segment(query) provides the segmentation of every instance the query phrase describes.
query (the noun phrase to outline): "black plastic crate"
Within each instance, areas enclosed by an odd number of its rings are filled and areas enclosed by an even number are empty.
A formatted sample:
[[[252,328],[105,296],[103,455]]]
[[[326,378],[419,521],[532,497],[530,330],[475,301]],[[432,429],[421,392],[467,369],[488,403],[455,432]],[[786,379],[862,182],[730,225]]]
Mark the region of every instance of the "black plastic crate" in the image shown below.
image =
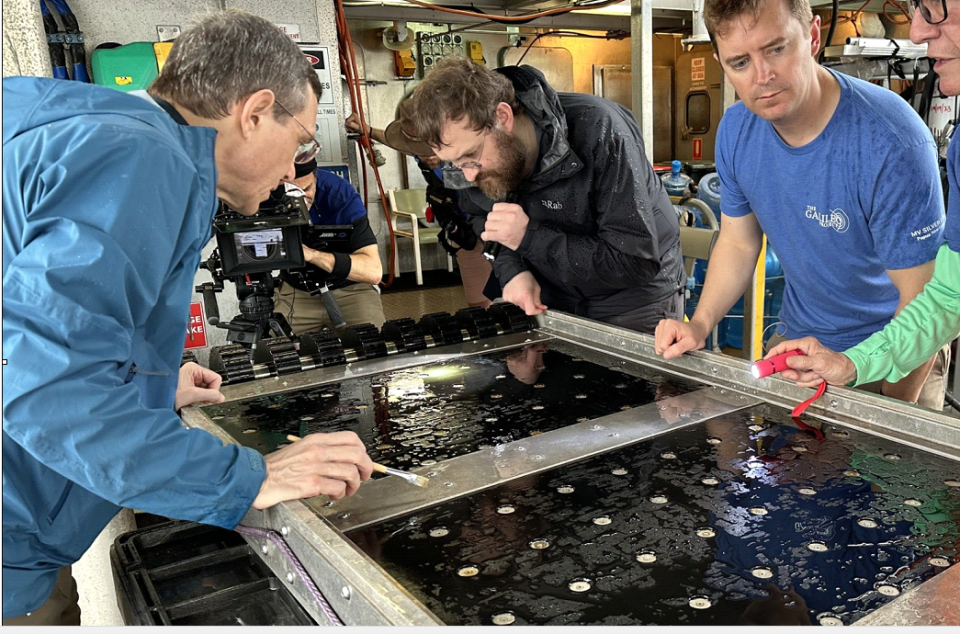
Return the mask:
[[[238,533],[191,522],[172,521],[124,534],[116,539],[111,549],[111,559],[120,610],[127,625],[310,625],[315,623],[282,584]]]

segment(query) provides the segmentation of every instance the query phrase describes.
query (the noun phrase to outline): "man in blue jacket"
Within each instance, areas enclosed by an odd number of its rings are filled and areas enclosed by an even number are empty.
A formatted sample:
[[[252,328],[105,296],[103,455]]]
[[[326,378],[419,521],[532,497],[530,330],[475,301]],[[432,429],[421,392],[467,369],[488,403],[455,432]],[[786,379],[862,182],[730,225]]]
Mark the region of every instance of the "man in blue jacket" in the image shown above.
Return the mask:
[[[3,356],[9,364],[3,371],[3,624],[80,623],[70,568],[122,506],[232,529],[251,507],[261,509],[286,500],[325,494],[338,498],[353,493],[373,470],[360,439],[351,433],[313,435],[267,456],[182,426],[173,407],[216,397],[217,376],[196,367],[186,369],[182,391],[176,388],[193,281],[219,199],[250,216],[282,180],[294,177],[294,162],[316,154],[314,134],[319,82],[297,47],[270,22],[236,10],[207,16],[177,40],[163,70],[147,94],[125,94],[90,85],[35,78],[3,79]]]

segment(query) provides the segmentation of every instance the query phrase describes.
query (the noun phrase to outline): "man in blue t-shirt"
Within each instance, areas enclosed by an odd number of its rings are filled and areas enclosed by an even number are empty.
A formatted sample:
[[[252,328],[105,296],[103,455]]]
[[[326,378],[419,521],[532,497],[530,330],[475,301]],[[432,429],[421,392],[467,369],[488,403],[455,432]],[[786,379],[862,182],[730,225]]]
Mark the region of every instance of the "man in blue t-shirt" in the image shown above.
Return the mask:
[[[918,294],[932,275],[936,254],[942,240],[944,214],[936,151],[931,134],[905,101],[889,90],[828,70],[814,60],[821,45],[819,17],[813,17],[807,0],[765,0],[755,9],[745,0],[707,0],[703,13],[718,61],[742,100],[727,109],[718,129],[716,157],[721,184],[722,229],[710,260],[708,274],[696,312],[689,323],[664,319],[656,331],[656,351],[668,359],[703,346],[707,335],[748,287],[765,233],[784,267],[785,290],[778,331],[770,343],[816,334],[829,349],[844,350],[883,328],[899,310]],[[945,349],[896,384],[879,383],[864,389],[938,409],[942,408],[949,349]]]
[[[304,234],[304,253],[307,264],[304,268],[281,271],[280,276],[282,282],[275,295],[276,311],[285,316],[296,334],[318,331],[327,328],[338,330],[347,326],[368,323],[380,328],[385,320],[379,291],[376,286],[382,278],[382,265],[375,235],[371,229],[366,209],[359,195],[350,183],[335,174],[322,169],[314,162],[296,166],[296,177],[292,182],[303,190],[310,209],[312,226]],[[339,325],[332,319],[320,295],[328,290],[336,301],[345,324]],[[353,227],[341,232],[322,232],[335,234],[333,239],[321,238],[319,227]]]

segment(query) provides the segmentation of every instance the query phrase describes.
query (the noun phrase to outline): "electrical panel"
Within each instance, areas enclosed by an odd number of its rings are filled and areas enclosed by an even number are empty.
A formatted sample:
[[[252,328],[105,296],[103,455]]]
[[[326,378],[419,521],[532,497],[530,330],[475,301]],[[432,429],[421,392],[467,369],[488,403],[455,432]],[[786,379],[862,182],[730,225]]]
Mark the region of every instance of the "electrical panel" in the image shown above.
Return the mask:
[[[419,33],[418,40],[419,65],[421,76],[425,76],[440,59],[452,55],[464,55],[464,41],[462,35],[458,33]]]

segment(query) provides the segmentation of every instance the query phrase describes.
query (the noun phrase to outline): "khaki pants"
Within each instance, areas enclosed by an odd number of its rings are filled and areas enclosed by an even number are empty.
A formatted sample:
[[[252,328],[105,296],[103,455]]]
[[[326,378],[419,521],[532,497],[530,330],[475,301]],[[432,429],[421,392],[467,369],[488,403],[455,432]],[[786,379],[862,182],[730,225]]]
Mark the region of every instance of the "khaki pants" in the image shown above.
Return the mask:
[[[282,284],[274,295],[275,311],[284,315],[290,324],[294,334],[319,331],[325,327],[335,330],[320,296],[313,296],[288,284]],[[347,326],[369,323],[380,329],[385,319],[379,291],[372,284],[356,283],[349,286],[331,291],[338,304]]]
[[[56,585],[50,596],[40,608],[21,616],[2,619],[2,625],[24,626],[41,625],[45,626],[56,625],[80,625],[80,619],[79,596],[77,590],[76,583],[71,574],[71,566],[65,566],[60,569]]]
[[[482,294],[492,272],[492,265],[482,254],[484,243],[478,240],[475,249],[471,251],[461,249],[457,252],[456,257],[463,285],[468,306],[487,308],[492,302]]]
[[[932,368],[926,380],[921,389],[917,404],[939,412],[943,411],[947,379],[951,357],[951,349],[949,344],[942,347],[937,354]],[[856,389],[880,395],[883,381],[877,381],[856,386]],[[773,334],[764,349],[768,350],[786,339],[778,334]]]

